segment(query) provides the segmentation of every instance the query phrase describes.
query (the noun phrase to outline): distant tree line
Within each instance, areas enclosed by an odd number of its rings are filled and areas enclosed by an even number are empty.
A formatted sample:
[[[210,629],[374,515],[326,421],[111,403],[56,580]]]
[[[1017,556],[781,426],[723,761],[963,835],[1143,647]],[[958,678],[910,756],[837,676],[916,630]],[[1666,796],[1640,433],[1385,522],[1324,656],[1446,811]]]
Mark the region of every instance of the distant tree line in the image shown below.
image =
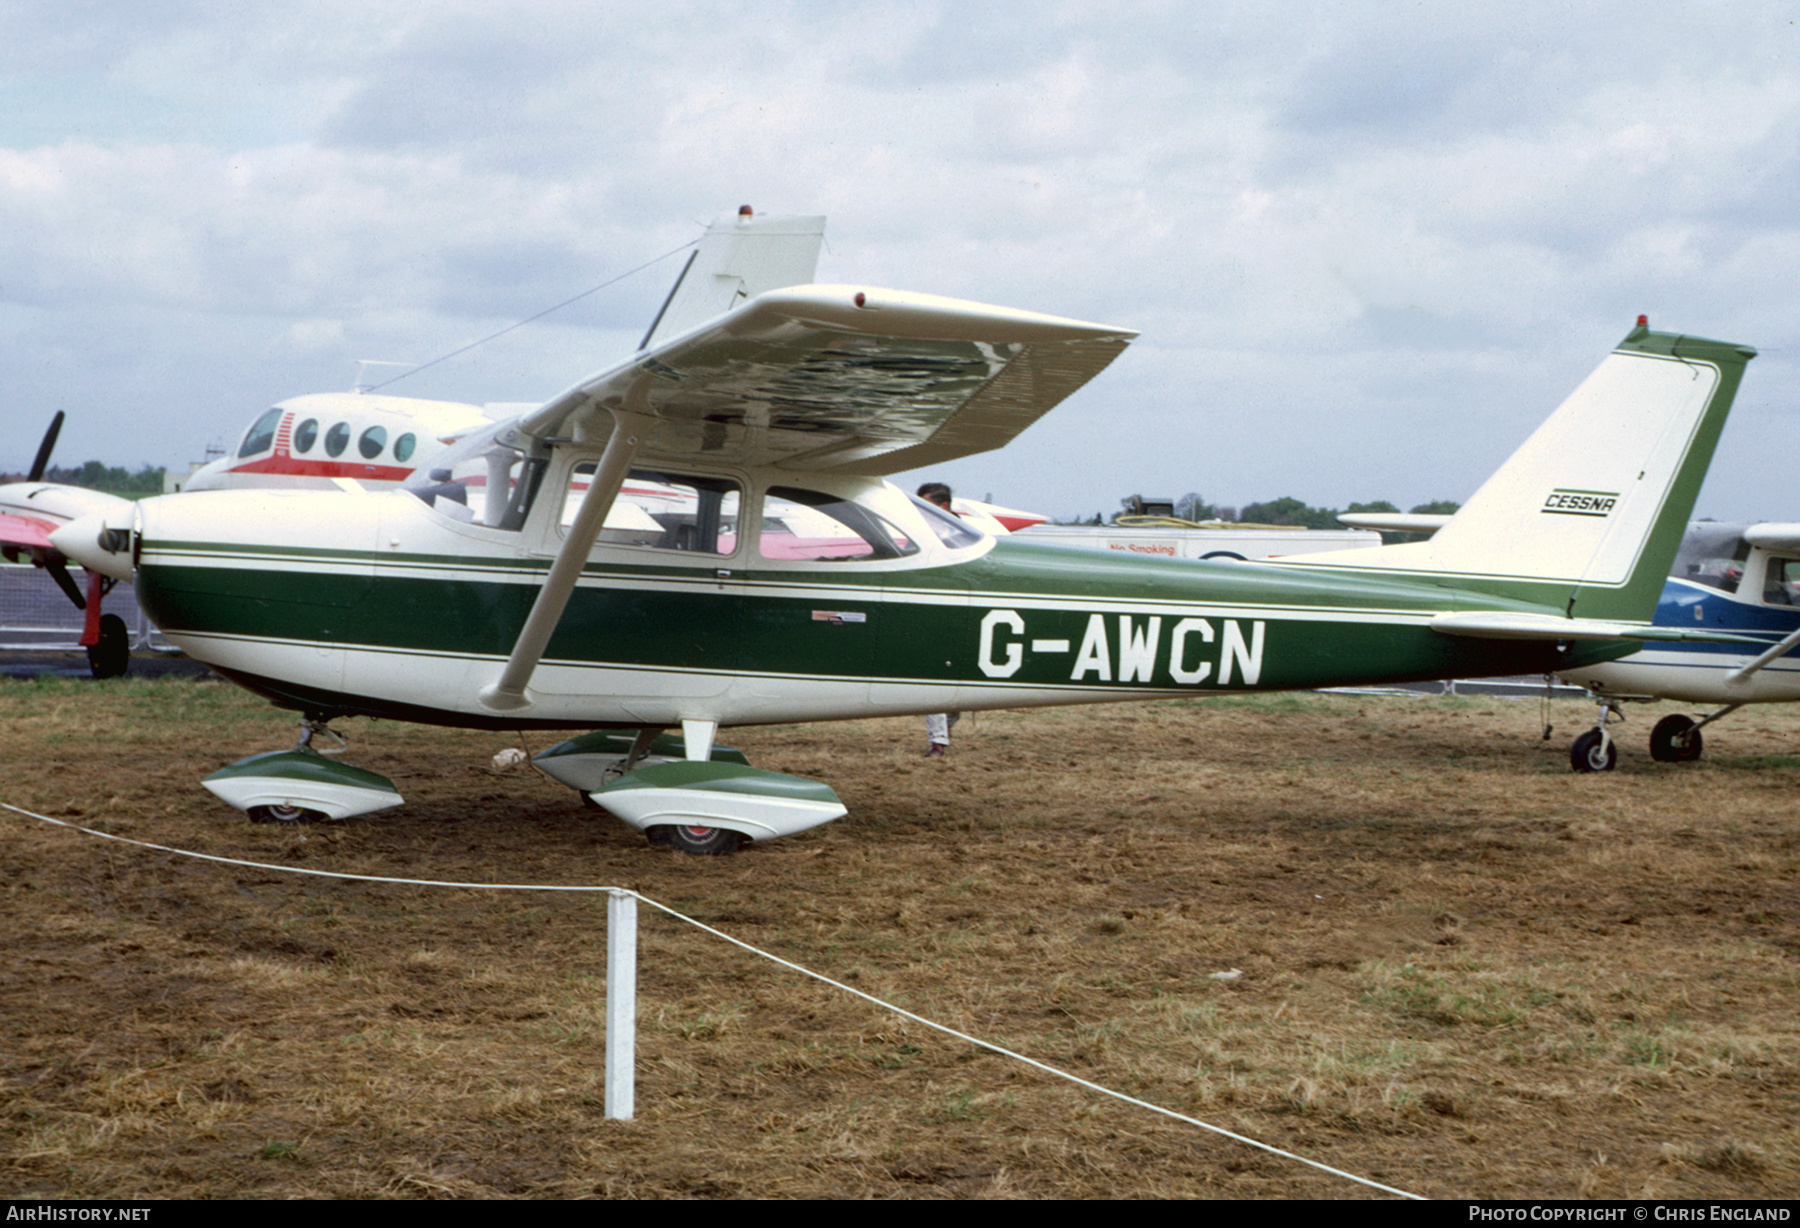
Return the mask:
[[[45,472],[44,481],[76,486],[117,494],[161,494],[164,486],[165,468],[145,465],[134,474],[121,467],[109,467],[97,460],[91,460],[77,468],[49,467]]]
[[[1182,519],[1198,522],[1216,521],[1230,523],[1296,526],[1311,529],[1339,529],[1344,527],[1336,521],[1340,513],[1398,513],[1401,509],[1389,501],[1353,502],[1344,509],[1313,507],[1291,496],[1246,505],[1241,508],[1213,505],[1196,492],[1190,492],[1175,501],[1175,515]],[[1436,500],[1410,508],[1412,514],[1450,515],[1457,511],[1461,504],[1448,500]],[[1110,518],[1097,512],[1091,520],[1077,522],[1096,526],[1110,523],[1123,513],[1114,513]],[[1414,534],[1384,533],[1382,538],[1391,543],[1416,539]]]

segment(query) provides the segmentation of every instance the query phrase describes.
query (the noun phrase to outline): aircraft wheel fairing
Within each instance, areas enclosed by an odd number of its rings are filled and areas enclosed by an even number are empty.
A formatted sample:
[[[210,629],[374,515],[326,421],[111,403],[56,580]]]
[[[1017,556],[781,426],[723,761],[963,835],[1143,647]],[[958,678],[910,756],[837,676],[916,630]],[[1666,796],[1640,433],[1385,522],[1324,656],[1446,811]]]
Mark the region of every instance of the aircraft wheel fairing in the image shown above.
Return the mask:
[[[1692,718],[1678,714],[1665,717],[1654,727],[1650,737],[1650,751],[1653,759],[1659,762],[1691,762],[1700,759],[1703,749],[1703,737]]]
[[[128,669],[130,646],[128,629],[123,619],[115,614],[105,614],[99,619],[99,641],[86,649],[92,676],[97,679],[107,679],[125,676]]]
[[[736,852],[747,838],[741,833],[721,828],[679,825],[658,825],[645,831],[647,837],[653,845],[675,848],[690,855],[699,856],[725,855]]]
[[[251,756],[223,768],[202,780],[203,786],[227,803],[251,815],[254,821],[291,823],[305,820],[289,816],[301,813],[335,821],[403,804],[403,800],[390,778],[330,759],[309,748]]]
[[[820,782],[730,763],[681,761],[640,768],[589,793],[598,804],[628,825],[650,834],[651,843],[668,843],[699,856],[733,851],[744,839],[759,840],[794,834],[840,817],[847,811],[835,792]]]
[[[1572,746],[1570,754],[1571,767],[1578,772],[1599,772],[1612,770],[1616,763],[1616,747],[1610,739],[1605,739],[1598,730],[1590,730],[1576,739]]]

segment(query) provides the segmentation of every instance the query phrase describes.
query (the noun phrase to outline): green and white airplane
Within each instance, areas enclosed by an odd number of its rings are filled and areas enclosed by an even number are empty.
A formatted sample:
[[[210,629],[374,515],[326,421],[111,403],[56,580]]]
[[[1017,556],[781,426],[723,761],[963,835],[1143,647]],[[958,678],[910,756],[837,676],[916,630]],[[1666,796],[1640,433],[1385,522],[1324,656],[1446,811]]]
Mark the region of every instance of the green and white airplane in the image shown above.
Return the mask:
[[[1129,330],[948,299],[862,287],[809,285],[764,292],[459,445],[404,490],[383,494],[241,491],[145,499],[127,516],[87,516],[54,532],[54,545],[88,569],[135,578],[139,601],[171,640],[227,677],[303,715],[302,746],[227,766],[207,786],[263,821],[342,817],[400,802],[391,781],[320,756],[309,742],[330,720],[362,715],[474,728],[591,730],[537,757],[539,764],[657,842],[704,854],[806,829],[846,812],[828,785],[754,768],[713,741],[720,727],[1555,671],[1625,655],[1647,640],[1719,637],[1650,625],[1660,590],[1752,349],[1638,327],[1431,541],[1258,564],[1112,557],[984,535],[882,480],[884,476],[1000,447],[1107,366],[1136,334]],[[625,485],[662,493],[631,517],[607,517]]]

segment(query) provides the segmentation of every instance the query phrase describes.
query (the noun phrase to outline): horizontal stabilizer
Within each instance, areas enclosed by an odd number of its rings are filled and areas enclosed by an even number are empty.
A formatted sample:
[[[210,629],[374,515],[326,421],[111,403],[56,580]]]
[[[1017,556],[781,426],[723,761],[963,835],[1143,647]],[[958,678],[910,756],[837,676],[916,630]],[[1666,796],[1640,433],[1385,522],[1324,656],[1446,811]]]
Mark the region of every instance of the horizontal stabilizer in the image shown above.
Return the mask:
[[[1430,629],[1448,635],[1481,639],[1547,641],[1602,640],[1622,640],[1767,644],[1766,640],[1738,634],[1595,619],[1567,618],[1521,612],[1470,611],[1439,615],[1431,620]]]

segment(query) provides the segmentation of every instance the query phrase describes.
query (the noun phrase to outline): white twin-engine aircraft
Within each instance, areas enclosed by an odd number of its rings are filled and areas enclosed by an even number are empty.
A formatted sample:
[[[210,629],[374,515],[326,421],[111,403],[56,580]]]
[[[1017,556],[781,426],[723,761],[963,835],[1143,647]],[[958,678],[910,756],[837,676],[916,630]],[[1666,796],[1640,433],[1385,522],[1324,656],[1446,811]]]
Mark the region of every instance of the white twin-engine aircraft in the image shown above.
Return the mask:
[[[54,546],[90,569],[134,577],[142,605],[173,642],[226,676],[303,715],[301,746],[224,767],[206,785],[263,821],[339,818],[400,803],[391,781],[321,756],[310,742],[334,718],[367,715],[475,728],[592,730],[539,755],[538,765],[658,842],[703,854],[806,829],[845,813],[828,785],[754,768],[714,741],[719,727],[1555,670],[1627,654],[1643,639],[1720,639],[1707,631],[1650,627],[1657,595],[1751,349],[1637,328],[1432,542],[1257,564],[1110,557],[987,535],[884,482],[886,475],[1000,447],[1107,366],[1135,335],[1131,330],[944,298],[857,286],[803,285],[759,293],[646,348],[528,413],[466,437],[397,493],[228,492],[144,500],[127,516],[89,516],[52,533]],[[623,524],[609,517],[626,484],[652,484],[676,495]],[[1564,515],[1544,499],[1565,490],[1606,493],[1606,510]]]

